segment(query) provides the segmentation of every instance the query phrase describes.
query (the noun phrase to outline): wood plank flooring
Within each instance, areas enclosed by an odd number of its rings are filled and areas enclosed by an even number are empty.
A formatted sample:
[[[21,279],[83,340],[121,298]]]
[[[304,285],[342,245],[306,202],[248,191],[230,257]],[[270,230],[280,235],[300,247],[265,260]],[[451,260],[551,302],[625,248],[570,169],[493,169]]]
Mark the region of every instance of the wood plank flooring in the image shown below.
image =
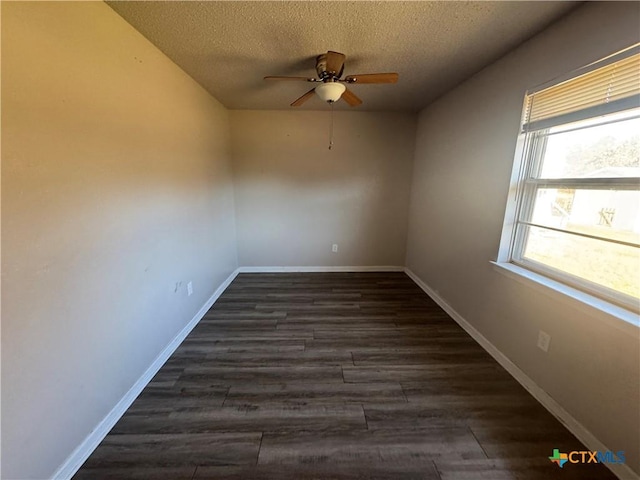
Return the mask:
[[[602,465],[567,465],[561,470],[547,459],[555,447],[561,451],[584,450],[583,446],[403,273],[315,273],[311,274],[240,274],[232,283],[73,478],[78,479],[172,479],[404,479],[459,480],[607,479],[615,477]]]

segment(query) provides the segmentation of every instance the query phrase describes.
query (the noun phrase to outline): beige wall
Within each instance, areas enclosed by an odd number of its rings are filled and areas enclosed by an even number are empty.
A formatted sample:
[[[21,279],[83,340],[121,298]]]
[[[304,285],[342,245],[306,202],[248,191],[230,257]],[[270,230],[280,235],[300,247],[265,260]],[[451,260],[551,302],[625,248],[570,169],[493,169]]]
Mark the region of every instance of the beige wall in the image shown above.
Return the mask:
[[[508,193],[520,117],[525,90],[639,41],[639,3],[587,3],[586,5],[463,84],[421,112],[419,120],[411,202],[407,265],[500,350],[599,439],[612,450],[626,450],[628,464],[640,472],[639,411],[640,356],[638,329],[591,310],[582,310],[505,276],[493,269],[489,262],[496,259]],[[551,334],[551,347],[547,355],[535,347],[539,328]]]
[[[228,116],[226,110],[103,2],[2,3],[2,478],[48,478],[123,396],[161,351],[188,322],[237,265],[232,188],[229,163]],[[188,298],[185,283],[193,280],[194,294]]]
[[[414,148],[416,117],[410,114],[353,112],[335,112],[334,125],[335,136],[333,150],[328,150],[330,112],[328,106],[326,111],[231,111],[231,118],[237,217],[239,263],[244,266],[358,266],[387,265],[402,266],[404,262],[411,169]],[[331,246],[338,243],[338,253],[332,253]]]

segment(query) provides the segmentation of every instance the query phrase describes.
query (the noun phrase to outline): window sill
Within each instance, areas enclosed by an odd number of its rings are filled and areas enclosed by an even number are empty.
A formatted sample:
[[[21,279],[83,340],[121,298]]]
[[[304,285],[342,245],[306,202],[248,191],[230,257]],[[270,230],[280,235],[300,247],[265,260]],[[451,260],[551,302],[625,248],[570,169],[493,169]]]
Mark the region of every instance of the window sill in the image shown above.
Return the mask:
[[[519,266],[509,263],[492,261],[495,270],[500,273],[521,283],[534,288],[562,303],[569,304],[580,309],[588,314],[601,313],[611,319],[612,326],[637,336],[640,325],[640,318],[633,312],[581,291]]]

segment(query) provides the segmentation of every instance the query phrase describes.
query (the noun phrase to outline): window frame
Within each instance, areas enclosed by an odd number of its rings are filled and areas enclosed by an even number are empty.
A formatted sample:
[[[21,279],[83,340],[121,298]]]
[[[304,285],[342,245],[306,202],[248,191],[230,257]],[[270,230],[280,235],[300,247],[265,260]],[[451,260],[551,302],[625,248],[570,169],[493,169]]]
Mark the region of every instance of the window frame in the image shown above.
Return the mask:
[[[610,178],[606,177],[564,178],[540,178],[549,132],[552,127],[568,125],[577,121],[605,117],[602,123],[597,122],[594,126],[607,123],[606,115],[629,110],[629,106],[612,112],[599,112],[593,109],[590,115],[579,119],[573,118],[566,118],[550,126],[529,131],[525,128],[531,96],[539,89],[526,92],[524,102],[512,176],[512,188],[503,227],[499,253],[496,265],[510,264],[550,280],[549,284],[557,282],[573,289],[634,313],[640,312],[640,300],[632,296],[540,262],[524,257],[528,231],[532,226],[560,232],[564,235],[592,238],[597,240],[637,247],[635,244],[552,227],[532,222],[532,215],[538,191],[542,188],[570,188],[576,190],[611,188],[638,190],[640,185],[640,177],[630,177]],[[552,87],[582,74],[575,73],[555,82],[547,82],[543,88]]]

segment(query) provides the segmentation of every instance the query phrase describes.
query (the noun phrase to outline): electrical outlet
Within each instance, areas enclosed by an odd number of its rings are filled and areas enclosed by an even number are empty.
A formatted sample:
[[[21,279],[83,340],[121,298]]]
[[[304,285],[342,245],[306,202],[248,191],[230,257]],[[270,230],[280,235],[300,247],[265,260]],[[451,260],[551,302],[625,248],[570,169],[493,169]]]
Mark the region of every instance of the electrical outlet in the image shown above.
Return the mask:
[[[338,244],[333,244],[332,247],[332,251],[333,253],[337,253],[338,251]]]
[[[545,352],[548,352],[551,340],[551,336],[547,333],[541,330],[539,332],[537,344],[538,348],[539,348]]]
[[[191,296],[193,293],[193,286],[191,280],[187,285],[187,290],[188,296]]]

